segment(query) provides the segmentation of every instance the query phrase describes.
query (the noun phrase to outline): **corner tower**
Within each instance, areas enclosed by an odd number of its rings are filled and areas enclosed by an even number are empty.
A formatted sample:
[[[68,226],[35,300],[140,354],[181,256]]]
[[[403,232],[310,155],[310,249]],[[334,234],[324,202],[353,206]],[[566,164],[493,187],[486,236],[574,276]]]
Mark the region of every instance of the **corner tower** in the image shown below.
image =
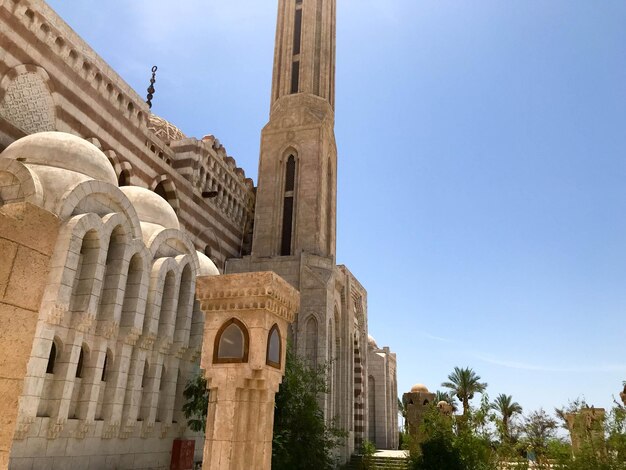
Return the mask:
[[[319,256],[335,258],[337,154],[334,133],[335,31],[336,0],[279,0],[271,102],[270,119],[262,132],[255,222],[252,255],[258,257],[293,256],[303,252]]]

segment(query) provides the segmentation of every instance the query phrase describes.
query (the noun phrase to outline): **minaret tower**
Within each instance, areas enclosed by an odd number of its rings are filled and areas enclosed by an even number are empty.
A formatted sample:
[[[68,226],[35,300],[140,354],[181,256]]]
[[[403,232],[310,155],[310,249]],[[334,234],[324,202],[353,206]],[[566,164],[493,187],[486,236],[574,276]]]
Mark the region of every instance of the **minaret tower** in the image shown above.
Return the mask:
[[[262,133],[254,234],[252,252],[253,257],[297,256],[303,252],[314,255],[335,258],[337,154],[334,133],[335,30],[336,0],[279,0],[270,118]]]

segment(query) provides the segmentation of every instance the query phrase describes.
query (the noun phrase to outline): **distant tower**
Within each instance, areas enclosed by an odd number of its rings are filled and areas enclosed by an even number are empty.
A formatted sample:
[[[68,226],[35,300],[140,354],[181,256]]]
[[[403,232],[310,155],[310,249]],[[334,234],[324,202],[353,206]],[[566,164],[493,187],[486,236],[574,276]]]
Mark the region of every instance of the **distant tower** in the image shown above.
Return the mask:
[[[410,392],[404,394],[402,399],[406,414],[406,423],[409,433],[413,440],[413,444],[416,445],[421,441],[420,428],[423,421],[424,415],[434,401],[436,396],[434,393],[429,392],[428,388],[422,384],[416,384],[411,388]]]
[[[336,0],[279,0],[270,118],[262,133],[255,225],[252,254],[258,257],[291,256],[302,252],[329,257],[335,257],[336,197],[336,180],[337,154],[334,133],[335,29],[335,16]]]

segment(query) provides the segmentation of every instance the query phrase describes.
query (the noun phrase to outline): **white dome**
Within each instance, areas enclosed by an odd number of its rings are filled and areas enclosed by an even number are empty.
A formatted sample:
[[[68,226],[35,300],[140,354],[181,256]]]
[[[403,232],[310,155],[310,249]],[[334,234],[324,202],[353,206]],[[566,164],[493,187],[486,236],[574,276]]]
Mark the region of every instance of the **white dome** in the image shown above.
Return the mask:
[[[109,183],[117,186],[117,178],[114,170],[105,154],[92,144],[81,138],[74,135],[61,132],[42,132],[26,136],[9,145],[2,154],[2,157],[17,160],[28,165],[40,165],[73,171],[97,180]]]
[[[411,389],[411,392],[414,393],[422,392],[423,393],[429,393],[429,391],[427,387],[425,385],[421,384],[417,383],[419,384],[415,384]]]
[[[200,267],[198,272],[198,276],[215,276],[220,274],[218,269],[215,265],[211,259],[204,254],[199,251],[197,251],[198,258]]]
[[[378,346],[375,339],[370,335],[368,335],[368,344],[373,348],[378,349]]]
[[[166,228],[175,229],[180,229],[180,225],[176,213],[169,203],[163,198],[157,194],[145,188],[134,186],[125,186],[120,188],[124,193],[134,207],[140,221],[158,225]]]

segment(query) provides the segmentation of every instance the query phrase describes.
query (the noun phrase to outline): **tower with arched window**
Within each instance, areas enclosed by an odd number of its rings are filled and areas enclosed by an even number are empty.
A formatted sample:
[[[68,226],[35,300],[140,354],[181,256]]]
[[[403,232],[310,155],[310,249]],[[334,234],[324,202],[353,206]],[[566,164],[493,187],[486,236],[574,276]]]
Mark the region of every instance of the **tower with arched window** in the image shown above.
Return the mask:
[[[368,391],[367,317],[367,292],[347,268],[336,264],[337,149],[334,132],[335,32],[336,0],[279,0],[270,113],[269,122],[262,131],[258,182],[251,256],[227,261],[226,272],[233,273],[256,271],[275,271],[300,291],[300,308],[292,330],[292,341],[297,353],[313,366],[327,365],[330,394],[322,400],[326,418],[335,420],[347,433],[341,450],[344,460],[368,437],[369,420]],[[396,433],[389,419],[389,433]]]

